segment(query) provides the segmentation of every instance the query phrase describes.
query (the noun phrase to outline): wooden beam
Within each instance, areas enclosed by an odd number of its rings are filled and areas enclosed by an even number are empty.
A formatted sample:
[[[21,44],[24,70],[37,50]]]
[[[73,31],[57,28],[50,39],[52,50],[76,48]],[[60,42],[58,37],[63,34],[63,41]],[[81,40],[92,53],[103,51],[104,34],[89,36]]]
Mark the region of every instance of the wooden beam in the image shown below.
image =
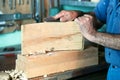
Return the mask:
[[[84,41],[82,35],[80,33],[79,27],[76,23],[71,21],[72,22],[49,22],[39,23],[23,25],[22,28],[22,54],[29,54],[42,53],[46,53],[44,52],[49,51],[66,50],[82,50],[84,47]]]
[[[96,65],[98,64],[98,49],[94,47],[89,47],[91,48],[86,49],[83,51],[78,50],[68,51],[62,51],[50,52],[46,54],[36,55],[35,54],[33,55],[27,56],[29,55],[18,55],[18,58],[16,62],[16,70],[21,71],[21,70],[24,71],[28,78],[30,78],[40,76],[47,75],[55,73],[62,72],[69,70],[81,68],[89,66]]]

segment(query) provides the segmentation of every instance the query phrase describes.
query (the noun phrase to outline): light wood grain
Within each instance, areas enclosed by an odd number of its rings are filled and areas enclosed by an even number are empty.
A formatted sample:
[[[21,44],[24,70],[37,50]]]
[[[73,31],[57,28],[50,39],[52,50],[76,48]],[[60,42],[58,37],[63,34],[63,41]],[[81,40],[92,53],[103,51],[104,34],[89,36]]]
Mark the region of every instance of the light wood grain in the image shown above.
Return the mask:
[[[76,50],[74,51],[59,51],[48,53],[49,54],[35,55],[28,56],[22,55],[18,55],[18,58],[16,62],[16,69],[20,71],[20,70],[24,71],[28,78],[30,78],[40,76],[47,75],[55,73],[62,72],[69,70],[75,69],[82,68],[89,66],[96,65],[98,64],[98,49],[94,47],[89,47],[91,48],[88,48],[83,51]]]
[[[79,26],[74,22],[45,22],[43,23],[30,24],[24,25],[22,27],[22,54],[35,54],[36,52],[39,53],[45,53],[47,51],[68,50],[82,50],[84,47],[84,41],[79,29]]]

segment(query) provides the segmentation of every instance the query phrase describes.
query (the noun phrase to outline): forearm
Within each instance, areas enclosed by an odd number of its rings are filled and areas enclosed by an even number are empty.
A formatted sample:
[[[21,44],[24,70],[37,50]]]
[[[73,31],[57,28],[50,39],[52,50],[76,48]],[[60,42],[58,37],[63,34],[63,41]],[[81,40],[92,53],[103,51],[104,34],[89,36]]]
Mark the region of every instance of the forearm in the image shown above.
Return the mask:
[[[103,46],[115,49],[120,50],[120,34],[116,35],[107,33],[103,33],[97,32],[94,28],[93,21],[93,17],[89,15],[85,15],[81,17],[77,17],[79,18],[75,19],[75,22],[79,24],[80,29],[81,33],[84,37],[92,42],[94,42]]]
[[[103,46],[115,49],[120,50],[120,35],[114,35],[105,33],[101,33],[97,32],[94,36],[91,37],[90,41],[94,42]]]

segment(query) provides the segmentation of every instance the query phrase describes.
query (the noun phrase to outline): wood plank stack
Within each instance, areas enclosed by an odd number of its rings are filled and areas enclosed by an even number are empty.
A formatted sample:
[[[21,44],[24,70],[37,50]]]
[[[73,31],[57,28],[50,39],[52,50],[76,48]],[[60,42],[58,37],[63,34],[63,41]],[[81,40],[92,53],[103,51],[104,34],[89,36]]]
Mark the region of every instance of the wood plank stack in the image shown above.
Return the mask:
[[[80,33],[79,27],[76,23],[72,22],[46,22],[42,23],[30,24],[22,26],[22,51],[21,55],[18,55],[18,57],[16,61],[16,69],[19,70],[23,70],[26,74],[28,78],[47,75],[55,73],[64,72],[64,71],[76,69],[86,67],[86,66],[97,65],[98,63],[98,49],[94,47],[90,47],[86,49],[84,49],[84,40],[81,34]]]

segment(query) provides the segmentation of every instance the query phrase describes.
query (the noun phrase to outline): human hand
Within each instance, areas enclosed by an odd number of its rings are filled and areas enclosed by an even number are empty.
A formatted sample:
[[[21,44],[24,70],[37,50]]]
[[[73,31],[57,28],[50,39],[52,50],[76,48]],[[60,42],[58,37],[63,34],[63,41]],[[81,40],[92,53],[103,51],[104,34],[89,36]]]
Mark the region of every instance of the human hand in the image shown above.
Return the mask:
[[[61,22],[71,21],[75,19],[78,15],[79,14],[75,11],[66,11],[64,10],[62,11],[56,15],[52,17],[55,19],[60,19]]]
[[[93,26],[93,17],[89,15],[84,15],[84,16],[76,18],[75,21],[80,27],[80,31],[83,36],[87,39],[91,41],[93,40],[93,35],[94,37],[97,32]]]

